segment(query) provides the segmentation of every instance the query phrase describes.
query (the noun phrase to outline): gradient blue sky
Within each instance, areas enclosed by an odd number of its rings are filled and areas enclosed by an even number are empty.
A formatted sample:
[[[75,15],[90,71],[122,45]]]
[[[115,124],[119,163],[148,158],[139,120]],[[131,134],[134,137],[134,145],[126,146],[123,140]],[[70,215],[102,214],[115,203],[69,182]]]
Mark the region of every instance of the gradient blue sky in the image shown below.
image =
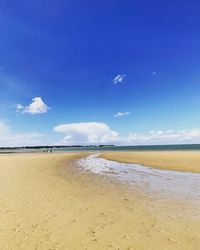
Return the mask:
[[[41,0],[15,1],[0,1],[0,138],[0,145],[10,145],[17,140],[16,145],[26,144],[79,143],[78,134],[81,142],[88,144],[88,136],[94,136],[97,130],[98,138],[94,143],[136,144],[138,140],[141,144],[174,143],[195,143],[200,142],[200,17],[200,1],[119,1],[115,0],[105,1],[45,1]],[[16,112],[16,103],[27,107],[35,97],[41,97],[45,104],[50,108],[47,113],[31,114],[27,112]],[[81,122],[95,122],[93,133],[78,131],[74,128],[69,130],[55,131],[55,126],[62,124],[75,124]],[[102,135],[98,134],[101,129],[95,125],[105,124],[110,130],[106,132],[110,137],[110,131],[117,131],[116,140],[101,140]],[[126,75],[121,83],[114,84],[113,79],[120,74]],[[114,117],[117,112],[130,112],[127,116]],[[70,136],[76,140],[62,141],[63,136]],[[39,138],[31,140],[34,135]],[[15,138],[23,138],[22,142]]]

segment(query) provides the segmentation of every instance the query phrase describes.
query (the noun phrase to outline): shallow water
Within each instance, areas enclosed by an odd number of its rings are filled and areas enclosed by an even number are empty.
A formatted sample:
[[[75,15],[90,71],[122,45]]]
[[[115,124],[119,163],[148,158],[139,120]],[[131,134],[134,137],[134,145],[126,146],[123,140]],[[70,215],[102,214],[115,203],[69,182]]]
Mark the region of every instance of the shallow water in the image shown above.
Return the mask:
[[[156,169],[149,167],[144,166],[137,164],[133,164],[121,163],[104,159],[103,158],[99,158],[99,154],[94,154],[87,157],[83,158],[78,161],[78,165],[82,171],[92,172],[92,173],[105,176],[109,178],[113,178],[126,184],[130,186],[134,186],[144,191],[150,195],[159,195],[160,197],[167,198],[177,197],[181,198],[185,200],[192,200],[200,203],[200,174],[196,173],[190,173],[174,171],[162,170]]]

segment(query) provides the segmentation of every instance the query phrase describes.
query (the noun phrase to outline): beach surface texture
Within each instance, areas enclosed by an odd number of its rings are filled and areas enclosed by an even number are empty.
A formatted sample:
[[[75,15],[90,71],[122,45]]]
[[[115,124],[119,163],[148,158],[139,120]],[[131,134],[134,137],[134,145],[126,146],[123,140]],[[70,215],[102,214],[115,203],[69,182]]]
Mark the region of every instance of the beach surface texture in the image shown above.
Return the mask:
[[[151,195],[133,186],[129,186],[105,175],[101,175],[82,169],[77,163],[80,158],[87,157],[89,153],[35,153],[33,154],[14,154],[0,155],[0,249],[11,250],[26,249],[33,250],[80,250],[118,250],[152,250],[169,249],[192,250],[200,249],[200,207],[198,202],[194,203],[177,198],[164,197],[164,198]],[[128,153],[104,153],[104,157],[114,160],[136,162],[158,167],[162,161],[161,153],[157,152],[158,164],[150,153],[138,153],[137,162],[132,155],[128,159]],[[199,165],[199,159],[196,153],[187,160],[185,152],[180,159],[181,164],[186,161],[185,165],[193,172],[195,168],[194,160]],[[162,166],[174,166],[181,153],[167,153],[164,159],[170,163]]]

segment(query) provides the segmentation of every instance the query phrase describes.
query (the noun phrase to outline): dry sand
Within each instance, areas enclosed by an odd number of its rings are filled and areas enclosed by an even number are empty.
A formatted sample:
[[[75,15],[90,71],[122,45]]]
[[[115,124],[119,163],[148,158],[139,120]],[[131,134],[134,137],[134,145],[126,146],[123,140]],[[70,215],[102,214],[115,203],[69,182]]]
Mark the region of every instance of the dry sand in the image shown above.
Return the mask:
[[[73,166],[73,161],[82,154],[22,154],[0,155],[0,249],[50,250],[56,249],[63,250],[93,250],[97,249],[102,250],[106,249],[110,250],[117,249],[129,250],[133,249],[140,250],[168,249],[195,250],[200,249],[200,228],[199,207],[177,201],[160,200],[147,197],[141,193],[129,190],[124,186],[117,183],[89,173],[82,173]]]
[[[188,172],[200,173],[200,151],[142,151],[138,152],[107,152],[102,155],[105,159],[112,160],[120,162],[128,163],[132,163],[139,164],[156,168],[163,169],[174,170]]]

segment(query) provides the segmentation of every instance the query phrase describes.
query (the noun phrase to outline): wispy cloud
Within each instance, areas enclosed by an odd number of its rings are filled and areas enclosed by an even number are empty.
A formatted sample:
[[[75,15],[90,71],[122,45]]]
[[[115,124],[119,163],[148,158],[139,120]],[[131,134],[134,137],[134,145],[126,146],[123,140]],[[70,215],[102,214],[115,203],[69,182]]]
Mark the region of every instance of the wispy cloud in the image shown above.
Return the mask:
[[[118,112],[112,116],[117,118],[118,117],[129,116],[130,114],[130,112]]]
[[[0,145],[1,147],[16,146],[38,145],[41,145],[43,140],[45,136],[44,134],[36,133],[38,132],[28,133],[20,133],[12,131],[8,125],[4,122],[0,121]]]
[[[32,101],[28,106],[24,106],[20,104],[17,104],[16,107],[16,112],[20,112],[24,114],[24,113],[28,113],[33,115],[38,114],[47,113],[49,109],[51,108],[47,106],[43,101],[41,97],[35,97]]]
[[[117,75],[113,80],[114,85],[115,84],[122,83],[124,79],[126,76],[125,74],[121,74]]]
[[[156,70],[155,72],[154,70],[151,75],[154,76],[157,74]]]
[[[16,111],[18,112],[22,110],[24,110],[24,108],[21,104],[17,104],[16,107]]]
[[[153,130],[149,132],[143,133],[130,133],[128,137],[126,138],[125,139],[126,143],[131,144],[137,143],[139,142],[142,144],[167,144],[196,143],[200,143],[200,129],[193,129],[189,130],[176,130],[178,131],[172,130],[157,130],[155,131]]]

